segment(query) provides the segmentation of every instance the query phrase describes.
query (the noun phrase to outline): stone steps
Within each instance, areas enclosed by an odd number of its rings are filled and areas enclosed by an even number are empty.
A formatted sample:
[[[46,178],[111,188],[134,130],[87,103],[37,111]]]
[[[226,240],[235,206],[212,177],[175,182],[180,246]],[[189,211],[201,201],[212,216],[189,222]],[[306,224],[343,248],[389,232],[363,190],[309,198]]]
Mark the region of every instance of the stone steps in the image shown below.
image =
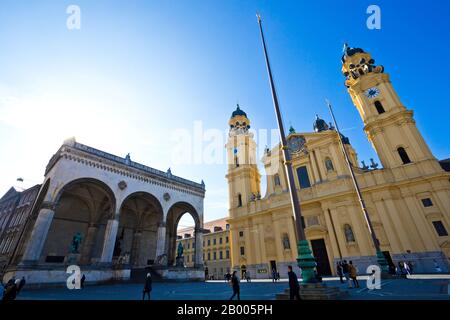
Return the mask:
[[[302,299],[307,300],[337,300],[342,299],[348,296],[348,291],[344,291],[337,287],[329,287],[324,284],[318,283],[316,284],[304,284],[300,285],[300,295]],[[282,293],[276,294],[276,300],[290,300],[289,287]]]

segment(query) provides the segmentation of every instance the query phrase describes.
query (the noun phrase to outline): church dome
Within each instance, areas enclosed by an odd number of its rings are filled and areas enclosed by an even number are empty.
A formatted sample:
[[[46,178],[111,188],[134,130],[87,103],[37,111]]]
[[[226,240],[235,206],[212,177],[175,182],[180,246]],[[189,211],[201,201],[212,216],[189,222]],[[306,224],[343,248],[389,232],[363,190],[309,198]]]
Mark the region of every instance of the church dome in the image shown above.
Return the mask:
[[[315,132],[319,132],[327,130],[329,130],[329,125],[325,122],[326,121],[322,119],[317,115],[316,114],[316,119],[313,124],[313,127]]]
[[[231,118],[235,117],[236,116],[242,116],[247,117],[247,115],[242,109],[241,111],[240,107],[238,103],[237,106],[236,110],[232,112]]]
[[[346,58],[349,57],[350,57],[358,53],[365,53],[363,49],[359,48],[355,48],[349,47],[346,43],[344,46],[344,53],[342,57],[342,63],[345,63]]]

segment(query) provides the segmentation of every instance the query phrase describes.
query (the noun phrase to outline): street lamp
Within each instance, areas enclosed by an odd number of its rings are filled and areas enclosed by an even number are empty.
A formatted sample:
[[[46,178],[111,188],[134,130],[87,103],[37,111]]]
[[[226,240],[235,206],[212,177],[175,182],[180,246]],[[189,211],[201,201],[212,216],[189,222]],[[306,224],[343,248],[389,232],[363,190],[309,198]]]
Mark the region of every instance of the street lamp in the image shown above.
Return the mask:
[[[302,271],[302,277],[303,283],[310,283],[315,282],[315,277],[314,270],[317,265],[305,235],[299,200],[294,179],[291,156],[288,147],[281,115],[271,69],[269,61],[264,37],[261,18],[259,14],[257,14],[257,18],[259,26],[261,38],[265,59],[270,85],[275,112],[279,129],[281,141],[281,148],[283,152],[284,160],[287,176],[292,208],[295,218],[296,233],[298,242],[297,246],[298,252],[297,262]]]
[[[338,137],[348,168],[350,172],[354,187],[356,191],[361,208],[363,214],[374,246],[376,250],[377,261],[380,266],[382,274],[388,274],[388,264],[384,255],[380,248],[379,242],[377,238],[369,215],[361,192],[351,163],[349,158],[348,153],[343,143],[341,134],[340,133],[338,125],[333,112],[332,107],[328,100],[326,100]]]

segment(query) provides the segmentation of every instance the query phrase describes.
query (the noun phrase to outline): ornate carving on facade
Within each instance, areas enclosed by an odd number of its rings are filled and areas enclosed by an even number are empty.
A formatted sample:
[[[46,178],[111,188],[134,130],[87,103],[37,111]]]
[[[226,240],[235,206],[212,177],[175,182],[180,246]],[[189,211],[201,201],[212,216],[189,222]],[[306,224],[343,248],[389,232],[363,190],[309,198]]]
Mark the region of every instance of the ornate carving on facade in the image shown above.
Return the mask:
[[[118,185],[118,186],[120,190],[124,190],[127,186],[127,183],[123,180],[119,182]]]
[[[171,198],[170,194],[166,192],[165,194],[164,192],[163,198],[165,201],[169,201]]]

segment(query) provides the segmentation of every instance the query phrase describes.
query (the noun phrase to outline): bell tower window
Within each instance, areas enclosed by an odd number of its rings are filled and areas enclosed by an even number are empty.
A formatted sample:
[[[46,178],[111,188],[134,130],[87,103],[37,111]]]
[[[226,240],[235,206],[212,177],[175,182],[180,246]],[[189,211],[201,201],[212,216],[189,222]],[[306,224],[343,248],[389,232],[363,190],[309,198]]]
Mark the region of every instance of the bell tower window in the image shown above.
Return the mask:
[[[403,147],[399,147],[397,150],[398,153],[404,165],[405,164],[411,163],[411,161],[406,151]]]
[[[381,114],[385,112],[384,108],[381,102],[379,101],[375,101],[374,104],[377,110],[378,114]]]
[[[240,194],[238,194],[238,207],[242,207],[242,195]]]

